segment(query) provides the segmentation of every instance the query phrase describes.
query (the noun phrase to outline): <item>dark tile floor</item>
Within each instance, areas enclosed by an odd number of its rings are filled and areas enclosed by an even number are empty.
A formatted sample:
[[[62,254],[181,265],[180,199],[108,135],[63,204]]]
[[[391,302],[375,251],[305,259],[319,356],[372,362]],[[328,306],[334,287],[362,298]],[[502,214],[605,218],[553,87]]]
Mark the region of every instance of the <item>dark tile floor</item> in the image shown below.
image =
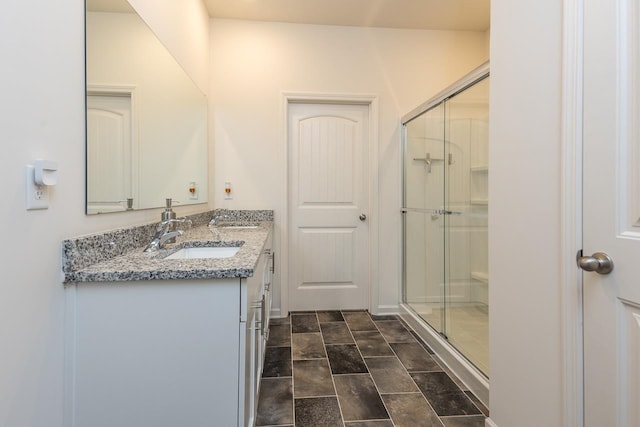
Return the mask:
[[[488,410],[478,399],[432,357],[433,352],[395,316],[374,316],[365,311],[319,311],[295,313],[284,319],[272,319],[261,386],[256,426],[327,427],[419,427],[423,426],[470,427],[483,427]]]

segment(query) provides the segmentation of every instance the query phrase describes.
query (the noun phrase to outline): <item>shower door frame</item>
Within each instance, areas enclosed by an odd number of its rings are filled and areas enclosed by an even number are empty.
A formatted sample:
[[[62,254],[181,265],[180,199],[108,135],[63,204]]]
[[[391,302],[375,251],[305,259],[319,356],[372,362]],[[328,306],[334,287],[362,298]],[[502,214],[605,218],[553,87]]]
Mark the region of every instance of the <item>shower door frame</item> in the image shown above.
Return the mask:
[[[486,376],[464,356],[457,350],[437,331],[416,313],[406,302],[406,268],[403,267],[402,278],[403,285],[402,290],[401,317],[429,344],[436,354],[470,389],[485,405],[489,406],[489,382]],[[407,155],[406,136],[406,124],[426,112],[434,108],[448,99],[460,93],[490,76],[490,65],[488,61],[481,65],[427,101],[406,114],[402,117],[403,131],[402,158],[405,159]],[[402,221],[402,233],[403,239],[402,250],[403,264],[407,256],[404,238],[406,230],[405,221]],[[401,213],[413,212],[421,210],[407,208],[402,206]],[[402,167],[403,179],[403,188],[405,184],[406,168],[404,160]]]

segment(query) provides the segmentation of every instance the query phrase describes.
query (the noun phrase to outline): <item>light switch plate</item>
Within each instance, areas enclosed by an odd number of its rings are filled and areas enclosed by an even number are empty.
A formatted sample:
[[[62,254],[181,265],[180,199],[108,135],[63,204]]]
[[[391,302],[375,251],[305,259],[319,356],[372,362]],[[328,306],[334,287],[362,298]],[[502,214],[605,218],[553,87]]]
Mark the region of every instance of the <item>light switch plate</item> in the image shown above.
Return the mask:
[[[48,186],[40,186],[35,183],[35,178],[34,167],[28,164],[25,168],[26,196],[26,210],[33,210],[48,209],[49,204],[48,191]]]

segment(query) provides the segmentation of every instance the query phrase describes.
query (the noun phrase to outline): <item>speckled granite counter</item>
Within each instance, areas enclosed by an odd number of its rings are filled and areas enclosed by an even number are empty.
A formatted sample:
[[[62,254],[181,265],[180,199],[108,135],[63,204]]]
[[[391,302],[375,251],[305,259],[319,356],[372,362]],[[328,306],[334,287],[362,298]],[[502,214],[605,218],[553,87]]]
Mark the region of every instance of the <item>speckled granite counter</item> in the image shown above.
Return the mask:
[[[166,245],[165,248],[152,253],[143,252],[144,247],[150,242],[157,223],[69,239],[62,242],[63,270],[63,279],[64,283],[77,282],[133,281],[146,280],[191,279],[204,279],[253,276],[254,268],[272,228],[273,211],[238,211],[216,210],[188,217],[193,223],[192,227],[184,230],[184,234],[176,239],[176,243]],[[235,246],[240,248],[235,256],[228,258],[204,259],[163,259],[167,256],[185,247],[203,247],[205,246]],[[250,222],[259,224],[257,228],[245,229],[237,229],[220,227],[220,237],[213,234],[206,225],[213,216],[219,214],[228,215],[231,222]]]

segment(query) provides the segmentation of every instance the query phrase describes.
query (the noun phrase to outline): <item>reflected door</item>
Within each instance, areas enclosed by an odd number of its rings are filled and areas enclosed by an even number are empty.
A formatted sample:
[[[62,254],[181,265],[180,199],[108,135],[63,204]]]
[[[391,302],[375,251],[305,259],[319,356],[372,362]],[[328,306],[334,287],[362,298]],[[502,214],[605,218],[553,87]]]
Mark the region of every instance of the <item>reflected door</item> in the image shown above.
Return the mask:
[[[123,211],[127,208],[127,198],[134,198],[133,184],[132,119],[131,99],[129,96],[109,95],[87,95],[87,214],[95,213]]]

